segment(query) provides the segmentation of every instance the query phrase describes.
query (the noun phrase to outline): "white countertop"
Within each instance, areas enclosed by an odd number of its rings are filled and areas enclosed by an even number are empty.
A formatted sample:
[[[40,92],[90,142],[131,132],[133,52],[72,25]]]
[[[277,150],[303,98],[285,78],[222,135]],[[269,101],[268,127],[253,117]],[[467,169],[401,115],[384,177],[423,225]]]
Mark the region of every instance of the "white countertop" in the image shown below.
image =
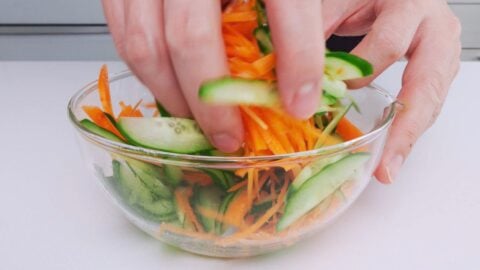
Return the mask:
[[[69,97],[84,84],[94,79],[101,62],[0,62],[0,113],[3,123],[0,129],[0,269],[228,269],[333,269],[480,269],[480,158],[480,124],[478,110],[480,103],[480,93],[477,81],[480,77],[480,63],[463,63],[460,73],[450,93],[442,114],[435,125],[421,138],[394,184],[387,187],[372,181],[360,198],[337,222],[311,239],[288,249],[270,255],[240,260],[222,260],[192,255],[167,246],[146,235],[128,222],[116,208],[85,168],[74,138],[74,131],[67,119],[66,107]],[[388,89],[398,89],[403,64],[397,64],[376,81]],[[118,63],[111,63],[111,71],[119,71],[123,66]]]

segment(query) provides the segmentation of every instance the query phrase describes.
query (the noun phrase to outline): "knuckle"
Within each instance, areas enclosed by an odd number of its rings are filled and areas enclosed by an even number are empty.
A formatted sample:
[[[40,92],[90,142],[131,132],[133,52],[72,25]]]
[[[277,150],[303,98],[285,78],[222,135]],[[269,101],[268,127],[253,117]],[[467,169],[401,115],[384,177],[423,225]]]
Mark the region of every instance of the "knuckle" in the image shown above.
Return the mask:
[[[408,45],[405,40],[394,31],[391,31],[386,29],[382,29],[379,34],[379,40],[382,40],[379,44],[379,52],[384,52],[385,56],[389,61],[393,61],[397,60],[403,56],[406,52],[408,48]]]
[[[214,40],[214,36],[212,31],[212,27],[207,23],[197,22],[192,20],[188,14],[184,14],[171,21],[167,22],[166,27],[166,42],[170,50],[174,53],[183,51],[187,48],[192,48],[192,46],[197,46],[200,44],[211,44]],[[185,13],[187,11],[182,11]]]
[[[153,52],[151,48],[145,35],[138,33],[134,33],[129,36],[125,43],[124,52],[127,62],[139,64],[145,64],[151,59]]]
[[[411,119],[406,125],[404,131],[404,138],[408,143],[411,147],[416,142],[418,138],[422,131],[421,124],[418,119]]]

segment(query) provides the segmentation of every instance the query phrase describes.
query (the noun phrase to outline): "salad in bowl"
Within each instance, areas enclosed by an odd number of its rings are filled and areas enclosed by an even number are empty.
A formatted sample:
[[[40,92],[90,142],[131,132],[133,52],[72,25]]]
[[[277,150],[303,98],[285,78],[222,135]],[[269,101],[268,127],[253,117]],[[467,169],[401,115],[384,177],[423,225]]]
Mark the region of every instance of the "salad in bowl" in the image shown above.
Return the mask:
[[[299,120],[290,116],[282,109],[276,87],[275,54],[262,3],[258,1],[234,1],[224,10],[222,27],[231,75],[204,82],[199,89],[199,99],[208,104],[238,106],[241,112],[245,133],[245,140],[240,150],[234,153],[223,153],[212,146],[194,119],[180,118],[171,115],[129,71],[109,76],[106,65],[101,68],[98,80],[88,85],[73,96],[69,104],[69,116],[78,133],[80,145],[88,166],[119,207],[134,224],[157,239],[191,252],[215,257],[238,257],[251,256],[273,251],[293,244],[324,227],[351,205],[370,180],[380,157],[388,130],[395,113],[394,98],[385,91],[373,85],[356,91],[347,91],[346,80],[361,78],[372,74],[372,66],[366,61],[354,55],[342,52],[326,52],[321,104],[314,116],[307,120]]]

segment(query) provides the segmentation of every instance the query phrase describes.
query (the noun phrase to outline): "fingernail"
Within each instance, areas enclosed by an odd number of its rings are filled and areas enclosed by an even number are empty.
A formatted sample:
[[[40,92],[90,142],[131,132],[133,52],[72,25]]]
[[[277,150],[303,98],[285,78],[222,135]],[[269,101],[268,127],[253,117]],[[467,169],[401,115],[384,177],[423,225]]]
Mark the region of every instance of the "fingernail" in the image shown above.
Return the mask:
[[[387,166],[386,169],[387,174],[389,182],[392,183],[396,178],[402,165],[403,165],[404,159],[401,155],[398,155],[394,157]]]
[[[220,134],[216,134],[212,135],[212,141],[215,146],[221,150],[228,153],[229,152],[233,152],[237,150],[240,146],[240,145],[239,141],[230,135],[226,133],[218,133]]]
[[[289,109],[294,116],[303,119],[310,117],[314,113],[319,101],[317,94],[319,90],[318,86],[318,82],[311,82],[303,85],[300,88],[295,94],[289,105]]]

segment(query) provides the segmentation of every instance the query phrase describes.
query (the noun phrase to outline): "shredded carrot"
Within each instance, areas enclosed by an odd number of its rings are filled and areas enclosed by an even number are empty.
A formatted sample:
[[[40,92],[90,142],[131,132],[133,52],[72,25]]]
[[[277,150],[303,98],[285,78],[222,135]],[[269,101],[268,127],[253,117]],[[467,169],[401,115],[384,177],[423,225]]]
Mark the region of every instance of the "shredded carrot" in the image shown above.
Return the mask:
[[[205,173],[198,172],[194,171],[185,171],[183,175],[183,180],[191,184],[197,184],[201,186],[207,186],[212,184],[213,183],[211,177]]]
[[[271,113],[271,111],[267,109],[260,109],[259,107],[258,111],[263,117],[271,129],[272,135],[273,135],[278,139],[280,143],[283,148],[287,153],[291,153],[295,152],[295,150],[290,143],[286,133],[289,130],[287,126],[283,123],[282,119],[278,118],[277,118],[275,114]]]
[[[336,132],[340,137],[346,141],[352,140],[359,137],[363,136],[363,132],[345,117],[343,117],[339,122],[336,128]]]
[[[194,213],[189,201],[189,198],[192,196],[193,192],[191,187],[187,187],[183,188],[177,188],[175,191],[175,197],[177,205],[185,214],[185,215],[188,220],[189,221],[193,223],[196,228],[198,232],[204,232],[202,224],[199,222],[195,214]]]
[[[251,234],[255,233],[257,231],[269,221],[280,209],[283,206],[289,182],[285,181],[279,194],[277,200],[275,204],[259,218],[257,220],[254,224],[250,226],[246,229],[239,232],[231,236],[226,239],[228,241],[235,241],[235,240],[247,237]]]
[[[118,116],[118,118],[123,117],[143,117],[143,116],[142,112],[138,109],[139,106],[143,100],[139,100],[133,107],[130,105],[125,105],[125,103],[124,102],[120,102],[119,105],[121,106],[122,110]]]
[[[224,220],[229,224],[237,224],[244,225],[244,218],[251,208],[252,204],[248,199],[248,195],[246,190],[243,190],[232,199],[226,212],[224,215]]]
[[[247,181],[248,181],[247,186],[247,197],[249,202],[251,202],[253,201],[253,197],[254,179],[254,170],[256,169],[251,168],[248,170]]]
[[[108,75],[108,70],[106,65],[105,64],[101,67],[98,79],[98,90],[100,98],[101,103],[104,111],[112,116],[114,116],[112,105],[111,101],[110,90]]]
[[[262,76],[272,71],[275,67],[276,62],[274,53],[269,53],[271,54],[266,55],[252,63],[253,66],[256,70],[259,75]]]
[[[223,23],[241,22],[245,22],[256,21],[257,19],[257,12],[253,10],[254,11],[247,11],[231,13],[227,13],[223,14],[222,19]]]
[[[100,108],[96,106],[83,106],[82,109],[95,124],[113,133],[117,136],[123,140],[125,140],[125,139],[110,120]]]
[[[269,129],[268,128],[268,125],[258,116],[256,112],[253,111],[250,107],[246,106],[241,106],[242,111],[248,115],[258,126],[265,130]]]
[[[240,182],[239,182],[232,186],[226,191],[228,192],[234,192],[246,186],[247,185],[247,181],[242,181]]]

